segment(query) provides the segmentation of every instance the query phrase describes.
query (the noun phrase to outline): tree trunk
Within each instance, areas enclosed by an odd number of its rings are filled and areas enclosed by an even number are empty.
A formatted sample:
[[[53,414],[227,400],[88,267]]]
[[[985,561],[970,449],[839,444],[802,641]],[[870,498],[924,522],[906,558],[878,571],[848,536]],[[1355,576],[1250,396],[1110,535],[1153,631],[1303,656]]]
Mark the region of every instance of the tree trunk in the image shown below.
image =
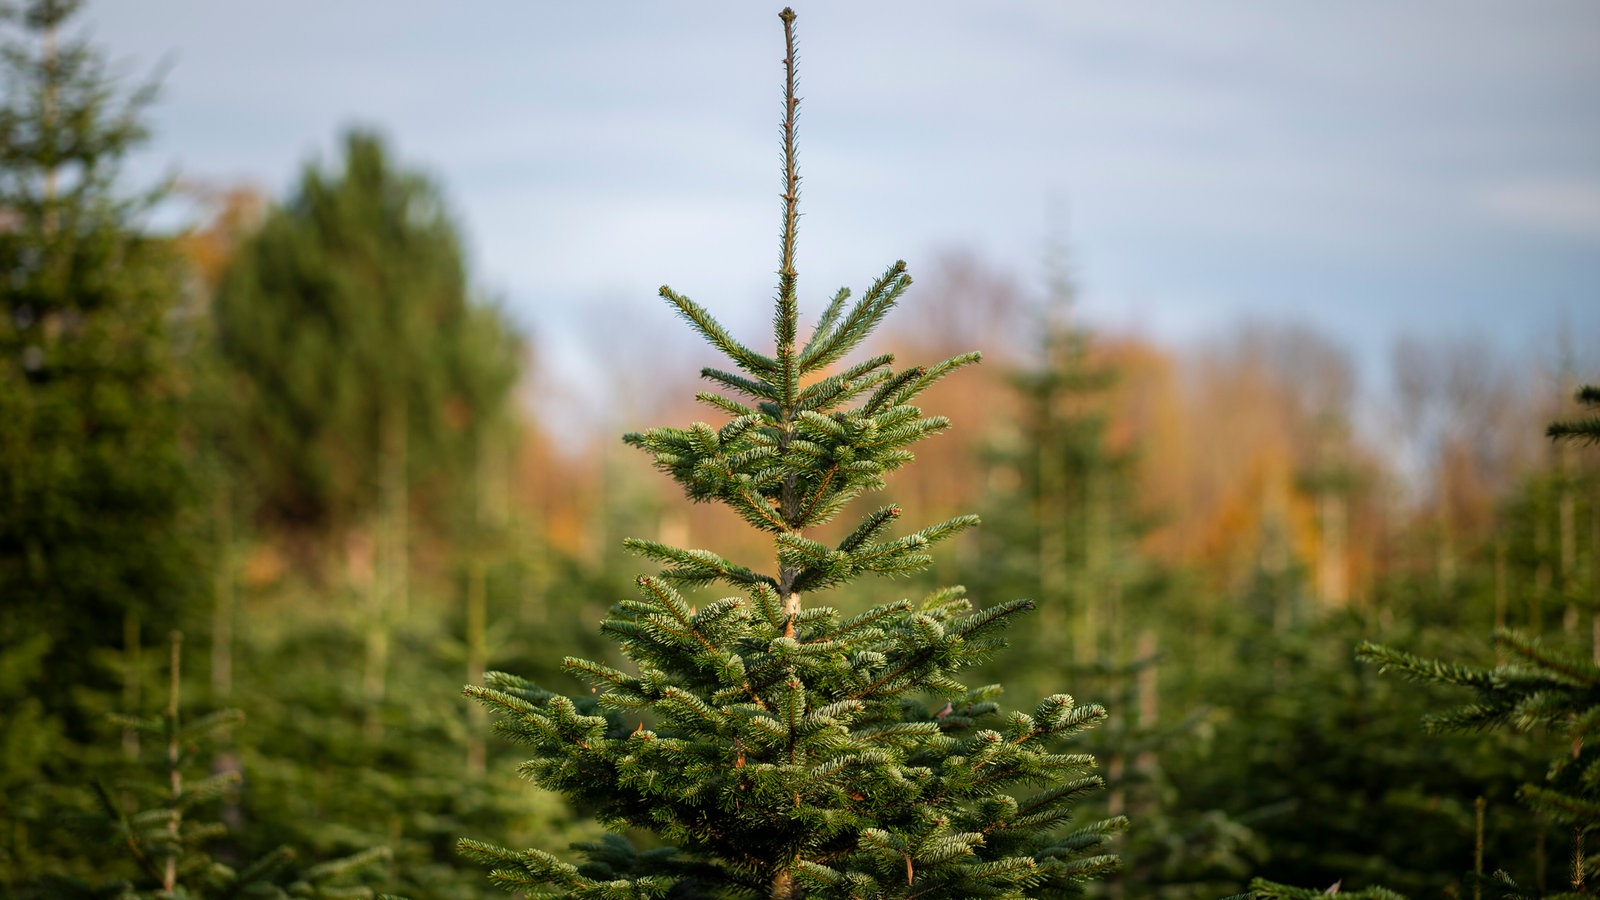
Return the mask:
[[[482,684],[486,664],[487,568],[482,559],[475,559],[469,565],[467,577],[466,643],[467,647],[467,679],[469,684]],[[486,748],[483,736],[488,726],[486,709],[478,703],[469,704],[469,739],[467,751],[467,768],[469,775],[475,778],[483,776],[486,770]]]
[[[140,620],[137,612],[129,608],[124,615],[123,683],[123,707],[125,714],[137,717],[140,713],[140,671],[142,667],[140,635]],[[124,755],[130,759],[136,759],[140,750],[140,738],[137,729],[127,728],[123,730],[122,743]]]
[[[214,597],[211,658],[211,685],[214,703],[225,703],[231,694],[232,678],[232,651],[235,599],[231,497],[229,490],[225,487],[218,491],[215,502],[214,513],[217,541],[217,559],[215,568],[213,590]]]

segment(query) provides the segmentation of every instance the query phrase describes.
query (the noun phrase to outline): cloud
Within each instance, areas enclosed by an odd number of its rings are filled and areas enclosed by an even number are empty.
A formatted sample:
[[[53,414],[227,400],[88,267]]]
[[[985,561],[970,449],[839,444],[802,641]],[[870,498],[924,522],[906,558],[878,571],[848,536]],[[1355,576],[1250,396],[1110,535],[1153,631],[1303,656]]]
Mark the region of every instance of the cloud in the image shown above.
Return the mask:
[[[1515,181],[1494,185],[1483,191],[1480,197],[1480,208],[1506,222],[1548,232],[1591,237],[1600,236],[1600,180],[1581,178],[1536,178]]]

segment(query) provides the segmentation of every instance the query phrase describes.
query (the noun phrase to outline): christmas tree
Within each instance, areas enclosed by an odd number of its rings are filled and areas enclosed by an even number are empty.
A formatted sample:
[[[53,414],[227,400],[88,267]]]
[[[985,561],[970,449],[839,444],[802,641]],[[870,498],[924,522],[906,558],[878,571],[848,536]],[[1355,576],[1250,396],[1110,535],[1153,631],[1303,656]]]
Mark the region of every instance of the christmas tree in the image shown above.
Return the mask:
[[[1567,890],[1546,891],[1543,885],[1520,885],[1505,869],[1486,870],[1497,862],[1485,854],[1483,797],[1478,798],[1474,866],[1470,878],[1475,899],[1488,896],[1511,900],[1590,897],[1600,868],[1600,857],[1590,848],[1591,836],[1600,830],[1600,756],[1592,739],[1600,719],[1600,649],[1590,646],[1587,659],[1511,629],[1497,628],[1493,637],[1499,660],[1491,667],[1426,657],[1369,641],[1360,643],[1355,658],[1424,684],[1469,689],[1474,696],[1464,704],[1425,716],[1423,726],[1432,734],[1474,733],[1506,729],[1522,732],[1544,731],[1560,749],[1546,770],[1542,783],[1524,783],[1517,789],[1517,799],[1540,818],[1564,826],[1571,840],[1563,869]],[[1556,441],[1593,442],[1600,433],[1600,420],[1593,417],[1551,423],[1546,434]],[[1251,886],[1248,900],[1285,900],[1314,896],[1315,892],[1258,879]],[[1587,385],[1578,391],[1576,400],[1590,410],[1600,403],[1600,391]],[[1538,833],[1529,843],[1539,859],[1537,880],[1544,882],[1544,839]],[[1374,887],[1367,894],[1380,899],[1402,896]],[[1507,770],[1504,747],[1496,747],[1497,761]]]
[[[372,898],[379,895],[362,881],[390,855],[382,846],[339,859],[306,865],[297,862],[295,850],[285,845],[242,863],[227,845],[230,829],[222,822],[208,820],[205,814],[240,788],[240,773],[230,770],[200,776],[199,764],[212,754],[215,738],[243,721],[243,712],[227,708],[186,720],[180,697],[181,632],[170,634],[169,688],[165,711],[157,716],[113,716],[114,722],[147,738],[141,746],[157,749],[160,758],[131,777],[114,780],[92,779],[99,809],[92,814],[68,809],[58,810],[58,828],[84,837],[77,854],[94,874],[92,882],[64,871],[51,871],[8,886],[21,897],[60,900],[232,897],[279,898]]]
[[[152,232],[145,219],[164,188],[130,191],[122,186],[121,164],[148,136],[142,117],[154,94],[150,85],[127,92],[118,85],[101,50],[72,27],[82,4],[76,0],[31,0],[0,6],[0,523],[0,647],[11,648],[47,636],[44,665],[55,682],[108,688],[86,650],[116,644],[145,626],[174,626],[184,605],[198,597],[206,579],[186,517],[198,485],[183,463],[180,416],[185,386],[171,327],[182,284],[170,240]],[[75,738],[91,730],[66,690],[41,692],[46,711],[64,715]]]
[[[667,567],[657,575],[638,577],[638,598],[618,603],[602,626],[632,664],[632,671],[570,657],[565,668],[595,685],[593,697],[565,698],[508,673],[492,673],[467,692],[495,711],[500,731],[533,749],[524,773],[598,815],[613,831],[603,841],[575,847],[585,858],[574,865],[542,850],[514,851],[468,839],[463,852],[492,867],[491,880],[531,896],[624,897],[931,898],[1062,896],[1117,865],[1102,847],[1121,818],[1068,827],[1074,800],[1100,786],[1088,755],[1065,752],[1062,740],[1103,720],[1105,710],[1056,693],[1028,712],[1001,712],[998,685],[969,688],[956,677],[1002,647],[1001,631],[1034,603],[1018,599],[976,611],[958,587],[938,590],[918,604],[902,599],[849,617],[801,598],[869,574],[898,575],[928,566],[930,546],[978,522],[965,515],[896,538],[888,534],[902,512],[892,504],[877,508],[833,547],[806,535],[913,458],[909,446],[949,425],[911,404],[924,389],[979,357],[976,353],[898,370],[888,354],[844,365],[912,283],[901,261],[889,267],[852,306],[847,289],[837,292],[801,345],[795,260],[798,191],[793,11],[785,9],[782,226],[773,356],[736,341],[706,309],[665,286],[660,295],[732,364],[732,370],[706,368],[701,374],[727,393],[702,392],[698,399],[731,417],[725,424],[656,428],[626,436],[697,501],[720,502],[772,539],[776,571],[763,572],[707,551],[632,539],[630,549]],[[678,588],[730,584],[740,593],[696,609]],[[620,831],[647,831],[659,846],[639,851]]]

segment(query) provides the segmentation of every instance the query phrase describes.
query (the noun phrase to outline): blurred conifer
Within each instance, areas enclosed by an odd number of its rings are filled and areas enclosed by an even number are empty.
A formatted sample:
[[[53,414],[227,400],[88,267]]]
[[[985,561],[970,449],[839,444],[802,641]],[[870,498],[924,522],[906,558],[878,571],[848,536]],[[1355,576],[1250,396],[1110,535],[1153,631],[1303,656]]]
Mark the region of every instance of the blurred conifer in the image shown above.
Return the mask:
[[[471,296],[459,233],[438,188],[423,175],[397,167],[380,136],[358,128],[343,135],[341,164],[334,169],[308,163],[287,202],[270,210],[259,229],[243,241],[222,276],[215,303],[218,354],[237,410],[222,424],[222,439],[261,521],[270,527],[337,541],[371,529],[378,518],[404,515],[413,504],[429,504],[436,513],[447,498],[475,496],[471,483],[486,436],[503,426],[522,363],[521,339],[496,308]]]
[[[154,631],[175,624],[179,610],[202,591],[206,575],[198,563],[194,533],[184,518],[196,487],[182,460],[179,414],[184,385],[171,340],[181,278],[169,241],[151,233],[144,219],[165,188],[127,193],[118,184],[120,163],[147,137],[142,116],[154,93],[151,85],[124,91],[108,71],[102,51],[69,29],[82,4],[71,0],[31,0],[1,7],[3,92],[0,96],[0,598],[0,647],[9,648],[42,632],[52,639],[47,665],[52,682],[92,685],[100,680],[87,662],[89,649],[118,643],[141,620]],[[67,691],[47,691],[42,698],[57,710],[71,703]]]
[[[157,761],[131,777],[107,781],[96,777],[91,784],[98,808],[93,811],[56,810],[56,827],[79,835],[75,865],[57,867],[10,887],[21,897],[41,900],[228,897],[289,898],[373,898],[374,891],[361,882],[369,869],[389,858],[386,848],[374,848],[351,856],[308,865],[298,863],[294,850],[283,845],[244,864],[230,864],[214,851],[227,840],[229,829],[222,822],[207,821],[205,815],[219,800],[236,792],[241,781],[237,770],[199,776],[196,765],[209,757],[213,738],[243,721],[242,712],[226,708],[188,721],[182,708],[180,686],[181,634],[173,632],[170,639],[168,694],[164,711],[155,716],[117,716],[117,723],[148,738],[141,746]],[[74,869],[93,874],[82,877],[72,874]]]

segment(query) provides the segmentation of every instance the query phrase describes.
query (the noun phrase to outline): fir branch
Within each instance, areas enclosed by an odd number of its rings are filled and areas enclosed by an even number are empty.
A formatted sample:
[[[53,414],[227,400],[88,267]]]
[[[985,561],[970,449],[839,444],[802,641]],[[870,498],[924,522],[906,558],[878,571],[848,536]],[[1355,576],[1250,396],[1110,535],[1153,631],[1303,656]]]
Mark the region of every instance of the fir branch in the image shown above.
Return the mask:
[[[902,392],[894,397],[894,405],[903,405],[925,390],[955,371],[966,366],[981,362],[982,356],[977,350],[952,357],[925,369],[917,380],[908,384]]]
[[[1547,436],[1554,440],[1571,440],[1587,444],[1600,443],[1600,415],[1591,415],[1587,417],[1556,421],[1547,427]],[[1576,393],[1575,398],[1579,404],[1592,412],[1600,412],[1600,386],[1587,385],[1581,387]]]
[[[1379,666],[1380,673],[1393,669],[1410,679],[1419,681],[1445,683],[1478,688],[1490,688],[1493,683],[1493,674],[1486,669],[1421,658],[1405,652],[1370,642],[1363,642],[1358,647],[1355,655],[1358,660]]]
[[[709,312],[688,298],[663,285],[659,289],[660,296],[674,306],[680,316],[705,338],[743,369],[753,375],[773,377],[779,374],[776,361],[754,351],[735,340]]]
[[[708,392],[697,392],[695,396],[697,401],[728,413],[737,418],[757,415],[754,410],[738,402],[722,396]]]
[[[893,361],[893,354],[881,354],[810,385],[799,395],[797,405],[798,409],[823,410],[849,399],[892,375],[887,368]]]
[[[1496,629],[1493,639],[1495,644],[1508,650],[1513,654],[1536,666],[1553,679],[1564,682],[1564,686],[1576,688],[1600,686],[1600,667],[1589,661],[1570,657],[1545,647],[1535,638],[1528,637],[1507,629]]]
[[[842,286],[834,295],[814,326],[812,336],[802,350],[802,358],[808,358],[818,340],[826,337],[837,320],[852,293],[848,287]]]
[[[758,574],[747,568],[730,562],[707,550],[677,548],[655,541],[628,537],[623,543],[626,548],[645,557],[670,564],[675,567],[662,572],[661,577],[668,580],[686,583],[700,583],[720,580],[735,584],[748,585],[774,582],[770,577]]]
[[[868,415],[876,413],[892,398],[896,398],[912,382],[922,379],[926,374],[926,370],[919,366],[908,369],[889,379],[878,388],[863,407],[863,412]]]
[[[813,344],[800,360],[802,371],[808,372],[824,367],[844,356],[861,343],[880,322],[911,283],[904,260],[897,260],[875,281],[842,322],[823,339]]]
[[[879,625],[892,616],[909,612],[912,608],[910,601],[902,599],[893,603],[880,605],[839,624],[825,635],[828,640],[844,642],[853,638],[872,639],[882,633]]]
[[[781,392],[765,379],[753,379],[710,367],[701,369],[701,378],[712,381],[756,399],[781,403]]]

